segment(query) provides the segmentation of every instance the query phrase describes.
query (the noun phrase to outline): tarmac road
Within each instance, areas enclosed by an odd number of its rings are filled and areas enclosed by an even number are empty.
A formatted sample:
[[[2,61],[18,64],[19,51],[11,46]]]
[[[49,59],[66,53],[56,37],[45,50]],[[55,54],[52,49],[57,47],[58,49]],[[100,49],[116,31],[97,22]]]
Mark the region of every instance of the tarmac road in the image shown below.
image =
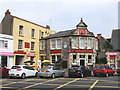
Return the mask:
[[[117,76],[111,76],[107,77],[93,77],[77,78],[63,78],[59,77],[54,79],[48,78],[42,78],[30,77],[25,79],[21,79],[17,78],[11,79],[8,78],[0,79],[1,84],[0,82],[1,88],[3,90],[28,90],[26,89],[31,90],[38,90],[36,89],[42,90],[46,89],[53,90],[57,90],[62,89],[62,90],[66,89],[70,88],[68,89],[74,90],[72,89],[89,90],[104,89],[115,90],[120,90],[120,75],[119,77]]]

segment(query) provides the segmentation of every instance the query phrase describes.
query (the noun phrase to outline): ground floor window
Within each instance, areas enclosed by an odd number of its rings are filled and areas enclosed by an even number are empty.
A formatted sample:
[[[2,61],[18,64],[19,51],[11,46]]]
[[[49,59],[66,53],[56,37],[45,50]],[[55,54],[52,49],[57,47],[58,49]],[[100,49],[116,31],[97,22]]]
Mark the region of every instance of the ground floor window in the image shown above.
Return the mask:
[[[88,63],[92,63],[92,55],[88,55]]]
[[[62,59],[61,60],[61,55],[51,55],[52,63],[56,63],[54,62],[60,63]]]
[[[73,63],[76,63],[77,59],[77,55],[73,55]]]
[[[7,66],[7,56],[1,56],[1,63],[3,66]]]

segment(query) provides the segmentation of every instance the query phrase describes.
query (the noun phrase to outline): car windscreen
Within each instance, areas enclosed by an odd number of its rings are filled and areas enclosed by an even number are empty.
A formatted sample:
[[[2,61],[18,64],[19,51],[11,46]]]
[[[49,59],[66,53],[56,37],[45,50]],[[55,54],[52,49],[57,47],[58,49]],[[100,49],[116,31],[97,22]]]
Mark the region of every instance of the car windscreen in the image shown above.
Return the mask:
[[[40,69],[42,70],[51,69],[53,67],[48,67],[50,66]]]
[[[1,64],[0,67],[1,70],[3,68]]]
[[[12,69],[18,69],[22,67],[18,66],[12,66],[11,70]]]
[[[78,70],[78,67],[72,67],[68,70]]]
[[[107,66],[97,66],[92,69],[109,69],[109,67]]]

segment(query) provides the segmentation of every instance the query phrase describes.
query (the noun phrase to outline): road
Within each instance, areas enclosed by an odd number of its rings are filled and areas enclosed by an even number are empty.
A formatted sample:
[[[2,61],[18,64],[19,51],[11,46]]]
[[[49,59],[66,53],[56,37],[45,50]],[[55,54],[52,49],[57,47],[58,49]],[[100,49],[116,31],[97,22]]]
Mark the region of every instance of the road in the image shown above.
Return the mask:
[[[77,78],[63,78],[59,77],[54,79],[48,78],[42,78],[30,77],[25,79],[21,79],[17,78],[11,79],[8,78],[0,79],[1,83],[2,81],[1,86],[2,90],[28,90],[26,89],[30,90],[34,90],[38,89],[40,90],[47,89],[51,90],[68,89],[68,88],[72,90],[74,89],[93,90],[99,89],[120,90],[120,84],[119,80],[120,80],[118,76],[111,76],[107,77],[93,77]]]

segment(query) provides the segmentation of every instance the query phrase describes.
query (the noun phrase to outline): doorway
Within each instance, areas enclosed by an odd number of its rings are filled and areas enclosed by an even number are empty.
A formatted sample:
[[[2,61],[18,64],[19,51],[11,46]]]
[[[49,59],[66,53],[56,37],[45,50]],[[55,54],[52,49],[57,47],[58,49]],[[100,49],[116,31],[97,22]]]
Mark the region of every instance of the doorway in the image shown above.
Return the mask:
[[[80,60],[80,65],[84,65],[85,67],[85,60]]]
[[[24,65],[24,56],[18,56],[17,54],[16,59],[16,64],[14,65]]]

